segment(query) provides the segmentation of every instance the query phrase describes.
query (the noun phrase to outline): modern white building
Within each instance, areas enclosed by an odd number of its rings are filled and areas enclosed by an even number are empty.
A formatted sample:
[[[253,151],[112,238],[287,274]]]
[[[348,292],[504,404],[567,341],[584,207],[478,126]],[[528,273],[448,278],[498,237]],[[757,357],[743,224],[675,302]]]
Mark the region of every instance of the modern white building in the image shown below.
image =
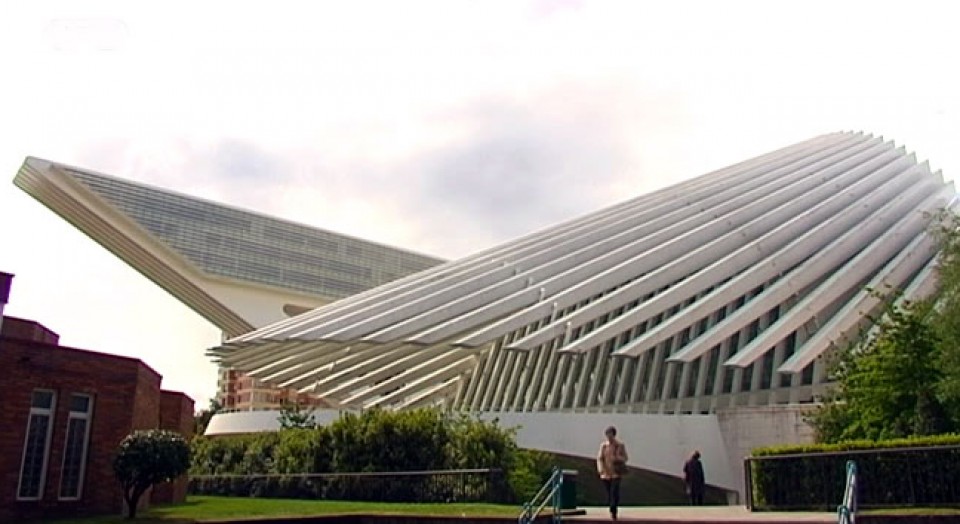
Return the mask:
[[[740,459],[754,446],[810,440],[812,431],[803,422],[804,411],[829,384],[824,354],[855,339],[881,301],[871,290],[899,289],[907,299],[925,296],[936,286],[936,243],[927,232],[934,213],[956,205],[954,186],[894,143],[862,133],[834,133],[814,138],[540,231],[446,264],[394,250],[391,269],[349,261],[343,256],[365,252],[357,239],[328,240],[309,250],[311,234],[285,222],[281,231],[265,228],[280,221],[239,211],[204,221],[206,251],[191,253],[192,240],[178,237],[178,219],[186,208],[124,204],[141,186],[29,158],[16,183],[226,331],[231,338],[208,352],[225,369],[240,370],[259,381],[321,398],[336,409],[403,408],[434,405],[475,412],[519,426],[522,446],[591,457],[605,424],[617,423],[631,448],[631,465],[674,475],[690,449],[701,449],[712,485],[741,491]],[[226,413],[213,418],[207,433],[268,430],[277,427],[275,416]],[[251,228],[263,236],[254,250],[235,246]],[[255,264],[282,252],[284,262],[272,268]],[[264,289],[288,294],[267,299]]]
[[[28,156],[14,179],[15,184],[223,331],[227,339],[440,263],[439,259],[358,239],[87,170]],[[223,405],[236,409],[275,408],[290,395],[227,368],[222,368],[219,399]]]
[[[720,408],[812,402],[827,381],[822,354],[855,338],[880,300],[869,289],[901,288],[909,298],[929,292],[935,284],[936,244],[927,231],[933,213],[953,204],[955,189],[894,143],[859,133],[837,133],[823,136],[657,191],[456,261],[449,262],[229,340],[210,352],[222,362],[266,381],[314,393],[348,408],[400,408],[436,404],[480,412],[608,412],[712,414]]]
[[[604,426],[617,423],[631,450],[631,465],[673,475],[691,449],[701,449],[712,485],[742,492],[742,458],[755,446],[810,441],[813,432],[803,421],[805,412],[829,384],[824,354],[856,339],[882,300],[870,290],[902,289],[904,299],[925,296],[936,286],[936,243],[928,233],[933,214],[956,205],[954,186],[894,143],[862,133],[833,133],[787,147],[438,266],[232,339],[209,351],[217,360],[269,382],[315,394],[345,409],[406,408],[436,404],[476,412],[519,426],[522,446],[591,457]],[[236,431],[242,420],[212,422],[215,431]]]

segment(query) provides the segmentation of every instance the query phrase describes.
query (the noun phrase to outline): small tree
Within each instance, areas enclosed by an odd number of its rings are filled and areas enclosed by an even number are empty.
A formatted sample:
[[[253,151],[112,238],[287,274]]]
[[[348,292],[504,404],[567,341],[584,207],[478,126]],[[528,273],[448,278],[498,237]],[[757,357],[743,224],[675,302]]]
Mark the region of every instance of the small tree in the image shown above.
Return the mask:
[[[212,417],[221,411],[222,407],[216,399],[210,399],[208,408],[200,411],[194,414],[194,436],[199,436],[203,435]]]
[[[864,439],[875,440],[944,433],[953,428],[936,391],[942,372],[939,365],[939,339],[929,321],[930,304],[921,302],[898,305],[889,300],[885,305],[884,315],[879,321],[877,335],[866,339],[841,355],[835,371],[838,387],[835,395],[811,418],[819,439],[824,442]]]
[[[304,408],[297,402],[284,402],[281,408],[280,413],[278,418],[282,429],[298,428],[299,429],[316,427],[313,408]]]
[[[135,431],[124,438],[120,445],[113,464],[115,475],[121,485],[123,496],[128,508],[128,518],[133,519],[136,515],[137,505],[141,496],[153,485],[161,482],[170,481],[183,474],[188,470],[190,463],[190,448],[184,438],[176,432],[165,430]]]

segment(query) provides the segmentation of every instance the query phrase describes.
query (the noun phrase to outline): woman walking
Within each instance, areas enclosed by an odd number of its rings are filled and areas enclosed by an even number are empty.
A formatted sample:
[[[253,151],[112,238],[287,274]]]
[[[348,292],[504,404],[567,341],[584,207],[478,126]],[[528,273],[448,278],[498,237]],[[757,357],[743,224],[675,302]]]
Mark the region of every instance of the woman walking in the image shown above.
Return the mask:
[[[607,492],[610,515],[613,520],[617,519],[620,494],[620,481],[627,471],[626,463],[628,458],[625,444],[616,437],[617,431],[615,427],[611,426],[605,430],[605,438],[600,447],[597,458],[597,467],[598,473],[605,486]]]

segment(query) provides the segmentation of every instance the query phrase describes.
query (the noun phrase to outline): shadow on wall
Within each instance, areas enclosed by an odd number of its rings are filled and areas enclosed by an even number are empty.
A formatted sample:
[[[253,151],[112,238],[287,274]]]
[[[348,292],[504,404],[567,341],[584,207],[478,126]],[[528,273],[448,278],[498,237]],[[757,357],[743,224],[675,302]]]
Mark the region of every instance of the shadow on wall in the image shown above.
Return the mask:
[[[623,479],[621,486],[621,506],[631,506],[686,505],[688,501],[682,478],[631,467],[628,476]],[[606,506],[606,494],[604,486],[596,473],[595,461],[591,459],[554,454],[555,463],[563,469],[573,469],[578,471],[577,482],[578,506]],[[727,505],[726,491],[708,485],[704,503],[712,505]],[[683,467],[680,463],[678,470]],[[707,477],[709,483],[709,471]]]

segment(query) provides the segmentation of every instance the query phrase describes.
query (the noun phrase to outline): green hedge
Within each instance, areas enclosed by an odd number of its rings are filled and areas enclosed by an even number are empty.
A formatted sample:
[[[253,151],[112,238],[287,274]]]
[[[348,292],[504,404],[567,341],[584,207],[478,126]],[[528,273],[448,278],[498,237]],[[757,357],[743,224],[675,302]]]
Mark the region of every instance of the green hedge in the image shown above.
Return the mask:
[[[439,472],[409,473],[313,474],[283,475],[205,476],[191,477],[188,489],[191,494],[272,498],[348,500],[357,501],[441,503],[471,503],[476,502],[499,503],[513,503],[517,502],[508,488],[504,473],[498,470],[448,470]]]
[[[917,447],[960,445],[960,434],[945,434],[936,436],[914,437],[879,441],[859,440],[827,444],[825,443],[788,445],[765,447],[755,449],[751,452],[753,457],[806,453],[824,453],[849,451]]]
[[[308,474],[493,469],[502,470],[515,500],[525,500],[532,496],[548,476],[552,465],[547,454],[517,448],[514,429],[501,427],[498,423],[432,409],[411,410],[395,412],[374,409],[357,414],[346,414],[328,426],[313,428],[288,428],[275,432],[235,436],[199,437],[193,440],[191,475],[196,476]],[[275,489],[270,487],[248,490],[237,488],[236,494],[273,493]],[[215,490],[227,489],[220,485]]]
[[[882,441],[855,441],[832,444],[818,444],[775,447],[756,449],[748,463],[753,507],[762,510],[833,510],[840,504],[846,481],[846,464],[850,459],[856,463],[858,472],[858,501],[860,507],[876,507],[960,504],[960,434]]]

